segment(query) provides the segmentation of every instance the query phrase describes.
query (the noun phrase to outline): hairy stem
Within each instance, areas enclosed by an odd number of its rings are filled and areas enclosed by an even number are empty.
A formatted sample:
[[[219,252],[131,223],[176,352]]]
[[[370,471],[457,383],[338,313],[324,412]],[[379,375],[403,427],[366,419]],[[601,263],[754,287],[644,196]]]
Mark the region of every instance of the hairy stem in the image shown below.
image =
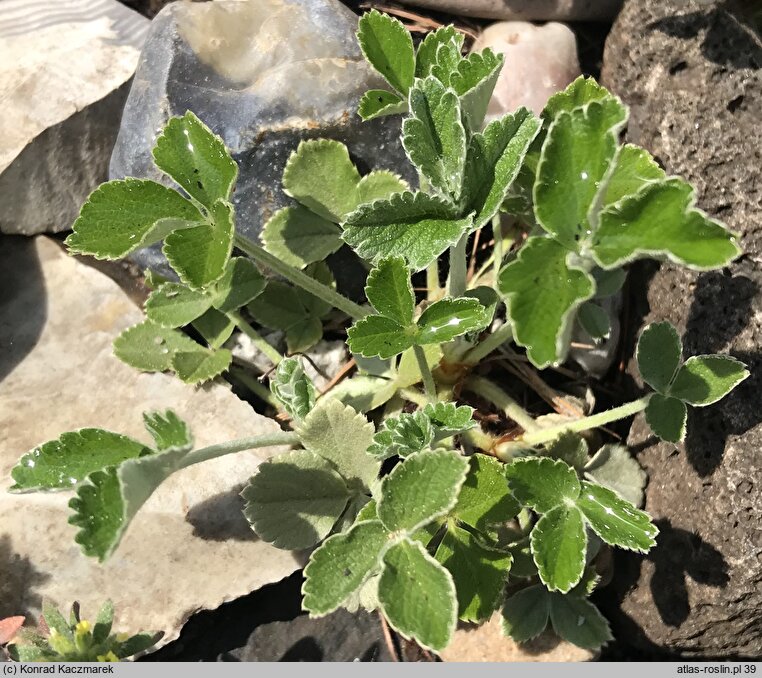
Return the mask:
[[[650,394],[642,398],[609,410],[564,424],[544,429],[528,432],[515,441],[533,446],[551,442],[563,433],[570,432],[580,432],[603,426],[610,423],[633,415],[645,409],[650,399]]]
[[[236,311],[227,314],[229,318],[233,321],[240,331],[244,333],[252,342],[255,347],[259,350],[276,366],[281,362],[282,358],[281,354],[272,346],[244,319],[240,313]]]
[[[480,427],[476,427],[467,430],[460,434],[463,441],[464,441],[470,445],[485,452],[490,452],[495,444],[495,437],[485,432]]]
[[[437,394],[435,382],[430,368],[427,362],[425,352],[421,346],[415,345],[414,348],[414,352],[423,380],[424,387],[427,397],[430,402],[436,402],[437,398]]]
[[[489,335],[482,341],[465,354],[461,361],[469,365],[476,365],[483,359],[495,350],[513,338],[511,324],[507,322]]]
[[[438,260],[435,259],[426,269],[427,299],[430,301],[434,301],[439,298],[441,291],[439,284],[439,269]]]
[[[322,300],[355,319],[360,319],[369,314],[367,310],[339,293],[335,290],[310,277],[301,271],[283,262],[252,241],[237,233],[235,239],[235,246],[252,258],[306,291]]]
[[[472,375],[464,382],[464,388],[469,391],[486,399],[504,412],[506,416],[513,420],[527,432],[537,431],[539,428],[529,413],[520,406],[517,402],[491,381],[483,377]]]
[[[409,388],[399,390],[399,394],[405,399],[416,404],[421,408],[425,407],[429,402],[428,398],[418,390]]]
[[[299,441],[298,434],[294,432],[279,431],[272,433],[230,441],[192,451],[183,458],[182,468],[230,454],[246,450],[272,446],[287,445],[293,445]]]
[[[467,256],[466,249],[468,238],[468,233],[466,233],[460,239],[456,245],[450,248],[450,266],[448,288],[449,295],[453,297],[460,297],[465,293],[467,285]]]
[[[499,273],[502,264],[503,256],[503,238],[501,218],[499,211],[493,218],[492,222],[494,245],[493,255],[494,259],[494,287],[497,288]]]

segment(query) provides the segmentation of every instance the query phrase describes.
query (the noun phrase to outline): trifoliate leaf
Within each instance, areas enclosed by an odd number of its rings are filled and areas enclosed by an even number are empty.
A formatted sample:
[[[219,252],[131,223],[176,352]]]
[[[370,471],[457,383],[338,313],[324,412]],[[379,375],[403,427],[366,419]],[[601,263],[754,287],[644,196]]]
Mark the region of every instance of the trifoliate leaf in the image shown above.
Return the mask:
[[[523,643],[536,637],[546,629],[549,619],[551,594],[539,584],[521,590],[514,594],[505,601],[502,612],[504,633],[512,638],[515,642]]]
[[[474,454],[469,459],[469,470],[459,494],[457,503],[450,515],[471,526],[483,531],[500,524],[505,523],[515,517],[522,508],[509,491],[503,464],[492,458],[482,454]]]
[[[415,303],[415,299],[410,279],[410,272],[402,257],[390,257],[381,260],[368,276],[365,290],[368,300],[379,314],[391,319],[400,325],[405,326],[412,324]]]
[[[547,444],[544,451],[544,455],[556,459],[560,459],[570,466],[579,471],[587,464],[589,456],[587,442],[579,434],[571,432],[566,432],[553,441]]]
[[[369,357],[377,356],[386,359],[399,354],[414,344],[414,329],[404,327],[395,321],[379,315],[370,315],[356,322],[348,331],[348,338],[347,343],[350,349],[354,353]]]
[[[427,34],[418,47],[416,55],[416,60],[415,77],[420,78],[426,78],[430,73],[432,68],[437,62],[437,52],[440,45],[452,43],[459,53],[465,37],[451,25],[439,27],[440,28]]]
[[[603,340],[609,337],[611,330],[611,322],[608,313],[600,306],[591,302],[586,302],[579,308],[577,320],[581,328],[594,340],[598,342]]]
[[[402,143],[412,163],[436,191],[455,200],[459,198],[462,186],[466,152],[466,133],[461,120],[460,102],[456,93],[448,89],[432,75],[423,80],[418,79],[410,91],[410,115],[402,123]]]
[[[282,261],[294,267],[301,268],[316,261],[324,260],[327,256],[336,251],[344,244],[340,236],[340,230],[336,224],[302,206],[297,206],[280,209],[268,220],[263,229],[261,237],[267,251],[276,256]]]
[[[580,484],[577,475],[569,465],[561,461],[543,457],[523,457],[508,465],[505,471],[509,488],[514,497],[523,505],[530,507],[540,513],[544,513],[567,500],[574,500],[579,496]]]
[[[191,289],[187,286],[180,283],[167,282],[163,284],[152,292],[145,304],[145,312],[150,320],[164,327],[173,328],[180,327],[188,324],[205,313],[212,305],[211,298],[202,292]]]
[[[222,276],[232,252],[233,238],[235,231],[232,204],[219,200],[210,207],[211,223],[173,232],[165,240],[163,251],[173,269],[177,272],[180,279],[194,289],[202,289]]]
[[[504,62],[504,55],[486,48],[480,52],[475,52],[462,59],[458,65],[457,70],[451,75],[449,85],[460,97],[464,120],[472,132],[481,129],[487,110],[488,106]]]
[[[116,357],[132,367],[142,371],[153,372],[171,369],[173,355],[179,351],[194,351],[200,348],[199,344],[177,330],[162,327],[146,319],[137,325],[131,327],[121,333],[113,342],[114,353]]]
[[[694,406],[701,407],[709,405],[718,401],[724,397],[749,376],[749,372],[744,363],[732,357],[723,355],[692,356],[680,367],[669,390],[669,395]]]
[[[358,105],[358,114],[364,121],[368,121],[378,117],[403,113],[407,112],[407,100],[402,98],[398,94],[384,90],[375,90],[367,90],[363,96],[362,96]]]
[[[397,372],[396,384],[399,389],[407,388],[421,382],[422,378],[417,360],[412,349],[404,351],[400,359]],[[436,344],[424,346],[423,350],[428,367],[433,370],[440,363],[443,354],[440,346]]]
[[[123,435],[95,428],[86,428],[76,431],[64,433],[57,439],[44,443],[22,456],[12,470],[11,475],[15,483],[9,490],[16,492],[63,489],[71,489],[93,472],[109,466],[115,466],[127,459],[152,454],[153,450],[144,444]]]
[[[214,307],[223,313],[229,313],[237,310],[250,302],[264,290],[266,281],[255,265],[250,259],[243,257],[232,257],[226,264],[222,277],[216,282],[213,294]]]
[[[435,439],[440,440],[463,432],[476,426],[476,422],[473,419],[474,409],[468,406],[458,406],[450,402],[447,403],[441,402],[427,404],[424,408],[423,412],[433,425],[435,430]]]
[[[469,622],[480,622],[489,618],[498,606],[511,564],[512,558],[510,554],[484,548],[468,531],[450,524],[436,552],[436,558],[451,574],[456,588],[458,604],[458,615],[461,620]]]
[[[684,440],[686,434],[687,408],[684,402],[676,398],[665,396],[655,392],[651,397],[645,410],[645,416],[647,424],[658,437],[667,442],[678,443]]]
[[[432,304],[426,308],[417,321],[418,329],[414,340],[418,345],[439,344],[450,341],[456,337],[485,327],[489,320],[486,310],[477,299],[464,297],[453,299],[443,299]]]
[[[238,174],[238,168],[220,137],[216,135],[192,112],[188,111],[183,116],[170,119],[157,139],[153,154],[156,165],[183,188],[188,194],[211,211],[218,200],[228,200],[231,194]]]
[[[576,503],[578,507],[595,533],[608,544],[640,552],[646,552],[654,545],[658,530],[648,515],[620,497],[613,490],[583,480],[581,493]]]
[[[603,201],[603,206],[607,206],[615,203],[625,197],[635,194],[647,184],[664,180],[666,175],[653,158],[646,150],[631,144],[625,144],[620,148],[616,157],[613,170],[607,180]]]
[[[428,448],[434,440],[435,432],[430,420],[421,410],[411,413],[403,413],[396,417],[390,417],[385,420],[382,427],[373,437],[373,441],[367,451],[369,455],[381,460],[397,455],[404,458]]]
[[[675,262],[697,270],[708,270],[726,265],[741,253],[735,236],[719,222],[709,218],[705,213],[694,207],[695,199],[694,189],[686,182],[677,178],[670,178],[662,182],[649,183],[639,192],[622,200],[600,212],[600,225],[594,237],[592,252],[598,263],[605,268],[612,268],[641,257],[665,256]]]
[[[301,422],[314,407],[316,400],[316,392],[312,382],[305,374],[300,362],[294,358],[284,358],[278,365],[270,378],[270,390],[293,420],[297,423]]]
[[[65,240],[70,252],[91,255],[99,259],[119,259],[136,250],[160,241],[175,229],[194,227],[203,222],[203,218],[195,206],[176,191],[152,181],[129,178],[103,184],[92,193],[81,209],[80,214],[72,227],[73,231]]]
[[[373,441],[374,427],[366,418],[351,408],[334,399],[320,401],[305,418],[299,428],[300,440],[304,447],[331,462],[346,481],[355,481],[365,488],[369,488],[378,475],[380,464],[369,456],[366,451]]]
[[[373,10],[362,15],[359,21],[359,27],[357,35],[360,46],[366,59],[375,70],[384,77],[391,86],[401,95],[407,95],[415,76],[415,55],[411,36],[402,23],[386,14]]]
[[[644,381],[658,392],[665,392],[675,375],[680,364],[682,349],[680,338],[674,326],[669,321],[649,324],[643,331],[639,339],[636,352],[639,371]]]
[[[193,321],[192,325],[201,335],[211,348],[217,349],[222,347],[232,334],[235,328],[235,324],[231,318],[212,307],[200,317]]]
[[[534,188],[535,215],[542,228],[571,250],[575,250],[583,240],[589,240],[597,224],[589,215],[604,178],[617,150],[618,134],[626,118],[625,110],[619,105],[607,106],[597,101],[585,107],[559,113],[552,122],[543,145]]]
[[[489,124],[484,131],[473,135],[470,141],[466,163],[463,196],[463,202],[469,210],[475,211],[474,228],[479,228],[488,223],[497,212],[504,200],[521,167],[524,158],[541,125],[541,121],[524,107]]]
[[[172,368],[180,379],[186,383],[193,384],[199,384],[210,380],[218,376],[227,369],[232,361],[232,353],[226,349],[209,350],[199,346],[196,350],[187,352],[179,351],[174,354],[172,360]]]
[[[581,108],[592,102],[602,102],[606,100],[612,100],[620,106],[623,112],[626,110],[620,100],[599,84],[592,77],[578,76],[566,89],[551,96],[543,109],[542,116],[545,120],[552,121],[560,112],[570,112],[577,108]]]
[[[379,518],[390,531],[402,530],[412,532],[450,511],[456,504],[459,491],[464,482],[468,467],[468,460],[456,452],[443,450],[423,451],[410,457],[394,468],[390,474],[383,479],[381,487],[381,498],[378,503],[377,510]]]
[[[420,543],[404,539],[388,549],[383,557],[383,568],[378,586],[378,597],[381,608],[390,625],[405,637],[413,638],[422,646],[436,651],[444,648],[449,642],[456,625],[458,609],[455,586],[450,573],[433,558]]]
[[[530,538],[531,548],[540,579],[549,590],[565,593],[572,589],[581,579],[585,566],[585,555],[587,544],[587,537],[582,514],[579,509],[572,505],[561,504],[542,515],[532,530]]]
[[[586,478],[614,491],[621,497],[635,506],[641,505],[643,501],[647,475],[625,446],[612,444],[608,444],[601,447],[584,467],[584,474]]]
[[[455,244],[472,225],[471,217],[458,218],[451,204],[425,193],[404,192],[393,195],[387,199],[360,206],[346,218],[343,239],[356,250],[359,256],[370,261],[376,261],[387,256],[403,256],[415,271],[426,267],[450,246]]]
[[[304,609],[308,611],[311,617],[323,616],[335,610],[355,592],[379,569],[382,550],[389,538],[388,533],[378,520],[359,521],[346,533],[331,535],[318,549],[313,552],[304,571],[305,581],[302,589]]]
[[[569,252],[555,240],[543,237],[530,237],[519,251],[517,259],[505,266],[499,274],[499,290],[507,299],[508,314],[512,322],[515,341],[520,345],[526,347],[529,358],[534,365],[541,368],[564,361],[567,351],[574,310],[594,294],[594,282],[588,273],[568,263]]]
[[[551,594],[550,599],[550,619],[556,633],[565,640],[579,647],[590,649],[597,649],[613,639],[608,623],[595,606],[584,597],[569,595]]]
[[[305,450],[296,450],[280,454],[261,464],[241,494],[245,501],[244,515],[260,538],[279,548],[292,550],[310,548],[327,536],[344,510],[349,498],[349,492],[344,481],[330,462],[313,452]]]
[[[324,398],[333,398],[351,407],[356,411],[365,413],[380,407],[390,400],[397,393],[397,386],[393,380],[365,375],[358,375],[349,379],[345,379],[327,393]]]
[[[173,447],[191,449],[193,445],[193,438],[187,423],[180,419],[176,413],[171,410],[163,412],[156,411],[144,413],[143,418],[144,425],[155,442],[157,449],[161,451]]]

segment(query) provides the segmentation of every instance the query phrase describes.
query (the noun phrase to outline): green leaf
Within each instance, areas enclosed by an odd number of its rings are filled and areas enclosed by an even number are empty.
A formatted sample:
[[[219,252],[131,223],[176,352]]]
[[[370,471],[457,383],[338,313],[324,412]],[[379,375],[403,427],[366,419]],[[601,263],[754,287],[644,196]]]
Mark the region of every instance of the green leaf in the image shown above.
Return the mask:
[[[598,263],[605,268],[612,268],[641,257],[665,256],[675,262],[697,270],[706,270],[725,266],[741,253],[735,236],[719,222],[709,218],[705,213],[695,208],[694,188],[679,178],[670,178],[662,182],[648,184],[638,193],[623,199],[600,213],[600,225],[593,241],[592,252]]]
[[[415,77],[420,78],[426,78],[431,72],[432,67],[437,63],[437,53],[440,45],[447,45],[451,43],[458,52],[460,52],[465,37],[455,29],[451,24],[447,26],[443,26],[427,34],[418,47],[416,55],[416,62]]]
[[[544,451],[544,455],[552,458],[561,460],[579,472],[587,464],[589,456],[587,443],[583,437],[576,433],[570,432],[565,432],[553,441],[547,444]]]
[[[476,422],[473,419],[474,409],[468,406],[458,406],[450,402],[441,402],[429,403],[424,407],[423,412],[430,421],[434,427],[436,440],[440,440],[461,433],[476,426]]]
[[[286,411],[297,424],[301,422],[315,406],[316,400],[316,391],[312,382],[305,374],[299,361],[294,358],[284,358],[278,365],[270,378],[270,390]]]
[[[375,170],[364,176],[359,182],[355,188],[355,198],[356,206],[366,203],[372,202],[376,200],[389,198],[391,195],[408,190],[408,184],[397,175],[387,170],[381,170]]]
[[[172,367],[172,358],[177,351],[195,351],[201,347],[197,343],[177,330],[162,327],[146,319],[141,323],[125,330],[114,340],[113,345],[115,356],[130,366],[142,371],[152,372],[168,370]]]
[[[471,217],[458,218],[451,204],[425,193],[404,192],[393,195],[387,199],[360,206],[346,218],[343,238],[363,258],[373,262],[388,256],[403,256],[414,270],[421,270],[427,266],[449,247],[455,244],[472,225]]]
[[[114,615],[114,606],[112,600],[106,600],[98,612],[93,629],[93,641],[98,644],[105,642],[108,638],[111,631]]]
[[[182,447],[190,450],[193,446],[193,438],[187,423],[180,419],[176,413],[170,410],[163,412],[156,411],[143,413],[143,419],[144,425],[155,442],[156,446],[159,451],[174,447]],[[110,463],[106,465],[117,465]]]
[[[488,223],[497,212],[505,199],[509,188],[517,176],[530,145],[539,132],[541,125],[540,120],[524,107],[514,113],[507,115],[489,124],[484,131],[473,135],[470,141],[466,163],[463,196],[463,202],[469,210],[475,211],[474,228],[479,228]]]
[[[195,206],[174,190],[152,181],[129,178],[103,184],[92,193],[81,209],[80,214],[72,227],[73,231],[66,239],[66,244],[70,252],[91,255],[99,259],[119,259],[136,250],[160,241],[176,229],[194,227],[203,222],[203,218]]]
[[[344,244],[340,236],[340,230],[336,224],[301,206],[280,209],[268,220],[263,229],[261,237],[267,251],[279,258],[283,262],[295,267],[301,268],[316,261],[324,260],[327,256],[336,251]]]
[[[376,480],[380,467],[379,463],[365,453],[373,440],[374,426],[352,408],[334,399],[320,401],[305,418],[299,429],[300,441],[305,448],[317,454],[332,463],[346,481],[355,481],[367,489]]]
[[[410,92],[410,116],[402,122],[402,143],[411,162],[437,191],[456,200],[459,198],[462,186],[466,152],[466,133],[461,120],[460,102],[456,93],[448,89],[432,75],[423,80],[417,80]]]
[[[595,267],[592,272],[596,285],[595,299],[604,299],[617,293],[622,288],[627,276],[626,270],[620,269],[605,270],[597,267]]]
[[[574,310],[594,294],[594,282],[589,274],[567,262],[569,252],[555,240],[543,237],[530,237],[519,251],[517,259],[505,266],[499,274],[499,290],[507,299],[508,314],[513,325],[515,342],[527,348],[527,355],[534,365],[541,368],[562,362],[567,354]]]
[[[523,643],[536,637],[545,630],[549,620],[551,595],[540,585],[534,585],[519,591],[505,601],[502,612],[503,620],[503,632],[517,642]]]
[[[402,23],[386,14],[373,10],[362,15],[359,21],[358,40],[365,58],[376,71],[381,74],[399,94],[406,95],[413,83],[415,72],[415,55],[411,36]]]
[[[613,639],[608,623],[595,606],[585,598],[574,595],[568,595],[552,594],[550,598],[550,618],[554,629],[560,637],[580,647],[588,649],[597,649]]]
[[[530,538],[531,548],[540,579],[549,590],[565,593],[572,589],[581,579],[585,566],[585,555],[587,544],[587,537],[582,514],[578,508],[572,505],[561,504],[542,515],[532,530]]]
[[[194,289],[202,289],[220,278],[224,272],[232,251],[235,230],[232,204],[219,200],[210,207],[211,223],[173,232],[165,240],[163,251],[173,269],[177,272],[180,279]]]
[[[229,199],[237,178],[238,168],[220,137],[216,135],[192,112],[188,111],[183,116],[170,119],[157,139],[152,153],[157,166],[176,182],[193,198],[210,210],[214,210],[214,205],[217,201]]]
[[[213,297],[214,306],[222,313],[229,313],[235,311],[249,303],[264,291],[266,283],[265,279],[252,261],[244,257],[234,257],[228,260],[221,278],[216,282]]]
[[[449,572],[438,563],[420,543],[404,539],[388,549],[383,559],[383,568],[378,587],[378,598],[383,612],[391,626],[405,637],[414,638],[421,646],[435,651],[443,649],[449,642],[457,622],[457,605],[455,585]]]
[[[154,453],[149,447],[142,443],[125,436],[104,430],[92,428],[87,428],[61,434],[59,438],[45,443],[35,448],[21,457],[10,473],[15,484],[9,489],[14,492],[65,489],[71,489],[94,471],[110,466],[119,464],[124,460]]]
[[[575,471],[565,462],[544,457],[523,457],[508,465],[505,472],[510,491],[518,502],[533,509],[539,513],[545,513],[567,500],[573,501],[579,496],[580,484]]]
[[[613,170],[607,180],[602,204],[607,207],[626,197],[636,193],[649,183],[663,181],[666,177],[665,173],[646,150],[631,144],[626,144],[619,149],[614,165]]]
[[[279,548],[292,550],[310,548],[327,536],[343,512],[349,498],[349,492],[344,481],[331,463],[316,453],[305,450],[284,452],[261,464],[241,494],[245,501],[244,515],[260,538]]]
[[[211,299],[203,293],[189,288],[184,284],[169,282],[163,284],[152,292],[145,304],[145,312],[150,320],[164,327],[175,328],[188,324],[205,313],[212,305]]]
[[[49,601],[44,601],[42,608],[42,616],[50,630],[71,640],[75,639],[74,638],[71,626],[66,620],[57,607],[56,607]]]
[[[485,48],[484,51],[472,53],[461,60],[456,70],[450,77],[449,85],[453,88],[460,98],[464,118],[470,131],[478,131],[482,126],[487,109],[504,62],[504,55]]]
[[[368,454],[380,460],[386,459],[395,455],[404,458],[428,448],[434,440],[435,432],[430,420],[421,410],[411,413],[403,413],[396,417],[390,417],[385,420],[382,427],[373,437],[373,441],[367,450]]]
[[[213,308],[211,308],[200,317],[193,321],[192,325],[201,335],[211,348],[218,349],[222,347],[232,334],[235,328],[235,324],[228,316]]]
[[[486,549],[468,531],[450,524],[436,552],[436,558],[451,574],[456,588],[458,604],[458,615],[461,620],[469,622],[480,622],[488,619],[498,606],[511,564],[512,558],[510,554]]]
[[[410,278],[410,272],[402,257],[390,257],[381,260],[368,276],[365,290],[368,300],[379,314],[393,320],[400,325],[405,326],[412,324],[415,305],[415,299]]]
[[[117,656],[121,659],[127,658],[142,652],[154,646],[162,636],[162,633],[155,634],[149,633],[139,633],[129,638],[118,646],[114,651]]]
[[[420,345],[444,343],[469,332],[484,328],[489,321],[486,310],[477,299],[465,297],[451,299],[443,299],[432,304],[424,310],[417,322],[418,330],[415,339],[416,344]]]
[[[182,381],[191,384],[199,384],[210,380],[218,376],[227,369],[232,361],[232,353],[226,349],[210,350],[198,346],[197,350],[185,352],[179,351],[175,353],[172,359],[172,367]]]
[[[381,482],[381,498],[378,502],[377,510],[379,518],[388,530],[413,532],[435,519],[448,513],[456,504],[459,491],[464,482],[468,467],[468,460],[455,452],[442,450],[423,451],[410,457],[396,467]]]
[[[356,322],[348,331],[348,338],[347,343],[350,349],[354,353],[369,357],[377,356],[386,359],[399,354],[414,344],[413,331],[400,325],[395,321],[379,315],[370,315]]]
[[[381,552],[389,537],[387,532],[377,519],[357,522],[348,532],[331,536],[313,553],[304,571],[305,580],[302,590],[303,596],[303,607],[309,612],[311,617],[323,616],[335,610],[355,592],[379,569]]]
[[[639,372],[646,383],[659,392],[665,392],[672,381],[680,364],[682,349],[680,338],[674,326],[668,322],[651,323],[644,329],[638,341],[636,353]]]
[[[601,447],[584,467],[584,474],[586,478],[614,491],[625,500],[636,506],[642,505],[647,475],[625,446],[612,444],[608,444]]]
[[[366,91],[364,95],[362,96],[358,105],[358,114],[365,122],[379,117],[407,112],[407,100],[392,92],[374,89]]]
[[[367,412],[383,405],[391,399],[397,392],[397,386],[392,380],[365,375],[358,375],[349,379],[345,379],[327,393],[324,398],[334,398],[360,412]]]
[[[459,494],[457,504],[451,512],[451,516],[484,532],[491,527],[508,522],[518,514],[521,507],[509,491],[503,464],[492,458],[482,454],[474,454],[469,459],[469,470]]]
[[[618,105],[626,115],[626,110],[620,100],[599,84],[592,77],[578,76],[566,89],[551,96],[545,106],[541,116],[546,120],[551,121],[562,112],[570,112],[578,108],[582,108],[592,102],[598,102],[611,101]]]
[[[686,436],[687,407],[681,400],[656,393],[651,396],[645,411],[646,422],[654,433],[664,441],[676,443],[682,442]]]
[[[648,515],[609,489],[583,480],[582,489],[577,505],[596,534],[608,544],[643,553],[655,545],[655,537],[659,532]]]
[[[585,107],[559,113],[552,122],[543,145],[533,192],[536,217],[539,225],[569,249],[576,250],[580,242],[589,240],[597,224],[589,216],[600,187],[617,150],[617,137],[627,115],[620,105],[608,106],[598,102],[592,102]]]
[[[724,397],[749,376],[749,372],[744,363],[732,357],[723,355],[705,355],[691,357],[680,367],[669,390],[669,395],[695,406],[701,407],[709,405],[718,401]]]
[[[597,341],[601,341],[609,337],[611,330],[611,322],[608,313],[597,304],[590,302],[585,302],[579,309],[577,319],[582,329],[593,339]]]

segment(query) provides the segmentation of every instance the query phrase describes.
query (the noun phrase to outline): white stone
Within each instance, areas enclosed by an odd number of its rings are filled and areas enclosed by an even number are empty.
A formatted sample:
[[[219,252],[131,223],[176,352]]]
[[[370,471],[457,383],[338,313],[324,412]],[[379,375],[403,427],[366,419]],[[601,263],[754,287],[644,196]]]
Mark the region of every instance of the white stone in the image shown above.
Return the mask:
[[[28,234],[68,229],[87,194],[107,177],[108,161],[118,129],[122,106],[126,98],[126,84],[134,73],[149,21],[115,0],[3,0],[0,6],[0,99],[3,107],[0,140],[0,232]]]
[[[488,27],[480,36],[471,51],[480,51],[486,48],[505,54],[505,64],[500,75],[488,108],[487,121],[514,111],[523,105],[539,114],[548,99],[553,93],[563,89],[581,74],[575,36],[568,26],[558,23],[550,23],[540,26],[521,21],[511,22],[499,22]]]
[[[214,607],[288,575],[300,566],[299,554],[279,550],[257,539],[240,512],[239,490],[262,461],[277,450],[269,449],[239,453],[184,469],[161,486],[137,515],[115,554],[104,565],[84,556],[74,541],[75,528],[67,524],[69,492],[17,495],[8,493],[10,470],[21,454],[65,431],[86,427],[103,427],[150,442],[140,420],[143,410],[172,408],[191,424],[197,447],[278,430],[277,423],[254,412],[221,381],[196,389],[169,375],[139,373],[112,356],[111,341],[122,329],[139,321],[143,315],[114,282],[96,270],[64,254],[57,244],[46,238],[26,239],[5,236],[0,243],[0,429],[0,516],[0,618],[16,614],[35,615],[43,597],[65,607],[78,600],[87,614],[93,614],[106,597],[114,600],[120,631],[165,630],[165,641],[176,637],[185,619],[196,610]]]
[[[612,21],[621,7],[623,0],[400,0],[405,4],[458,15],[509,20],[544,21]]]

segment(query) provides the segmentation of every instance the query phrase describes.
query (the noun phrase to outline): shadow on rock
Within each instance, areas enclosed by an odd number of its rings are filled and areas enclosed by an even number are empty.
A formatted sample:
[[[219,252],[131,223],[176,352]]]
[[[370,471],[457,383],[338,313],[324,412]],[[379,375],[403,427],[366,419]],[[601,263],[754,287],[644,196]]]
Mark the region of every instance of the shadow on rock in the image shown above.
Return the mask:
[[[32,609],[40,610],[42,603],[41,596],[35,592],[35,588],[49,580],[51,576],[37,570],[26,557],[21,556],[13,550],[10,537],[3,534],[0,538],[0,618],[19,615],[27,617],[32,616]]]
[[[240,485],[228,491],[219,494],[193,506],[186,515],[186,521],[194,527],[193,534],[203,539],[213,541],[256,541],[258,538],[243,514],[245,502],[240,495],[244,485]]]

